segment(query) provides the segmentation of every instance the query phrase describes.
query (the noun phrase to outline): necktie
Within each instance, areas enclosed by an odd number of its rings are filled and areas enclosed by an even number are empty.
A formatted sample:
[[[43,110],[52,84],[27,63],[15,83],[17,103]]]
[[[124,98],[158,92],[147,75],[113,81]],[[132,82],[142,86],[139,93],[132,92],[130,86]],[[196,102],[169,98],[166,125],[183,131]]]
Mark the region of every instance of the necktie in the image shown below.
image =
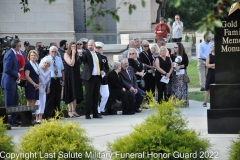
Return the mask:
[[[92,52],[93,54],[94,59],[96,64],[97,70],[97,74],[100,75],[99,61],[98,60],[97,56],[95,52]]]
[[[127,77],[130,79],[129,75],[127,71],[128,70],[125,70]]]
[[[51,59],[53,60],[54,72],[55,76],[57,76],[58,72],[56,64],[55,58]]]

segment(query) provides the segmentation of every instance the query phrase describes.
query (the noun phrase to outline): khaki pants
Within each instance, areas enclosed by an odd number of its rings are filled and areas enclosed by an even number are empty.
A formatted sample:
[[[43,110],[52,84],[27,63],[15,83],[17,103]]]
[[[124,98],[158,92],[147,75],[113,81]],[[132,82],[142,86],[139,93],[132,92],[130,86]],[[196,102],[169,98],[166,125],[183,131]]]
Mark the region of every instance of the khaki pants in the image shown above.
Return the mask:
[[[198,71],[199,75],[200,83],[200,87],[202,88],[205,88],[206,77],[208,69],[207,69],[206,65],[206,61],[202,60],[203,59],[198,59],[198,65],[197,65],[199,73]]]

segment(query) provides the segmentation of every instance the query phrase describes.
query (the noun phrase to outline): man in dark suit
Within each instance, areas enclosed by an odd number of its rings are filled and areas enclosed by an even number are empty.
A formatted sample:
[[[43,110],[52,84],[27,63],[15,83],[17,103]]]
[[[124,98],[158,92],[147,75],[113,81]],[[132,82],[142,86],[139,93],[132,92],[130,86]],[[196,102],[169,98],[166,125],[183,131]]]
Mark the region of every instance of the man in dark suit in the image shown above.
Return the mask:
[[[79,52],[80,58],[81,60],[84,64],[84,68],[81,77],[84,81],[84,83],[86,91],[86,99],[85,114],[85,118],[87,119],[91,119],[90,115],[92,110],[93,116],[93,118],[102,118],[102,116],[98,114],[98,103],[99,93],[101,82],[101,77],[104,73],[103,68],[104,70],[104,68],[100,54],[98,54],[94,51],[95,45],[95,41],[93,40],[89,40],[88,43],[88,48],[89,49],[84,52]]]
[[[137,113],[141,112],[140,106],[142,103],[145,93],[145,92],[138,88],[137,79],[134,73],[133,67],[129,66],[128,60],[127,58],[123,58],[121,61],[121,65],[122,69],[121,68],[120,76],[122,77],[123,83],[125,88],[130,91],[133,97],[134,107],[134,111]]]
[[[3,64],[3,73],[2,77],[1,86],[4,90],[4,96],[5,108],[10,107],[16,106],[18,105],[18,101],[17,86],[16,81],[21,78],[20,77],[19,68],[18,66],[17,51],[18,53],[21,47],[21,41],[18,39],[13,39],[11,45],[11,49],[7,51],[4,57]],[[17,113],[12,113],[11,125],[16,126],[16,119]]]

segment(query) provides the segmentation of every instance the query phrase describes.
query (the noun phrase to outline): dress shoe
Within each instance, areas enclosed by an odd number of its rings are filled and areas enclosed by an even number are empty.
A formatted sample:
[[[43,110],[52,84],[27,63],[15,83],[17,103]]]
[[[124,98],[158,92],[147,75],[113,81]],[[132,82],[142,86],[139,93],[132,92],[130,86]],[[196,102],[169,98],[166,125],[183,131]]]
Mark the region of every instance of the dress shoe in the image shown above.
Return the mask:
[[[207,107],[207,103],[205,101],[203,104],[203,107]]]
[[[18,127],[18,124],[16,123],[11,124],[12,127]]]
[[[91,119],[91,116],[90,115],[86,115],[85,118],[86,119]]]
[[[139,109],[135,109],[135,113],[139,113],[143,111]]]
[[[74,112],[69,111],[68,114],[70,118],[74,118],[76,116],[72,113]]]
[[[104,118],[100,115],[96,115],[98,116],[93,116],[93,118],[97,118],[101,119]]]
[[[78,115],[76,111],[72,111],[72,115],[76,117],[80,117],[80,116],[79,113]]]
[[[101,112],[101,115],[107,116],[107,113],[105,112]]]
[[[205,88],[201,87],[200,91],[205,91]]]

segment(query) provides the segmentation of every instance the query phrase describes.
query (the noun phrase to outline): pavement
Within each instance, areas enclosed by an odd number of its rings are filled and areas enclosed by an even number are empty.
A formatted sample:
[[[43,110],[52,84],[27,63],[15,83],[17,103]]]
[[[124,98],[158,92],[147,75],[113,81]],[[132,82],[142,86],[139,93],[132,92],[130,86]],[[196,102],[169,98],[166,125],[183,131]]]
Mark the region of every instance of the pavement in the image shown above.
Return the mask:
[[[86,129],[88,136],[92,138],[94,147],[98,150],[107,152],[107,142],[112,142],[116,138],[120,136],[126,135],[133,131],[133,126],[140,123],[144,121],[145,118],[151,114],[155,114],[155,111],[150,109],[144,109],[142,113],[138,113],[134,115],[114,115],[104,116],[103,119],[94,119],[88,120],[83,116],[76,118],[67,118],[62,121],[76,121],[81,122],[82,127]],[[223,160],[227,160],[229,155],[228,153],[228,149],[230,145],[232,140],[237,140],[238,136],[237,134],[208,134],[207,123],[207,110],[210,107],[202,107],[202,102],[199,102],[190,100],[190,104],[189,108],[182,108],[182,113],[188,121],[188,127],[197,131],[201,133],[200,137],[208,138],[212,146],[209,152],[214,152],[217,158],[213,159]],[[28,127],[12,127],[12,130],[8,130],[7,134],[12,136],[15,143],[18,143],[20,137],[25,131],[29,129]]]

